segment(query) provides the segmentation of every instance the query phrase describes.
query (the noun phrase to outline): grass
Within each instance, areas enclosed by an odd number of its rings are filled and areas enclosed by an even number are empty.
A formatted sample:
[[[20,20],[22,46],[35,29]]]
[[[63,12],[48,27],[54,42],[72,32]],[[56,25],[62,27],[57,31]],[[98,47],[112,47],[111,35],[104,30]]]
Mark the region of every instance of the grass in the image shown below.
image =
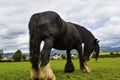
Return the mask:
[[[66,63],[66,60],[51,60],[50,63],[51,61],[51,66],[55,74],[57,79],[55,80],[120,80],[120,58],[99,58],[98,62],[97,62],[93,59],[92,59],[87,63],[88,65],[92,70],[92,72],[88,74],[89,73],[82,73],[79,68],[79,61],[78,59],[74,60],[73,61],[75,68],[75,72],[71,73],[65,73],[63,72],[65,63]],[[30,80],[29,75],[30,77],[30,74],[31,64],[28,62],[1,62],[0,65],[0,80]]]

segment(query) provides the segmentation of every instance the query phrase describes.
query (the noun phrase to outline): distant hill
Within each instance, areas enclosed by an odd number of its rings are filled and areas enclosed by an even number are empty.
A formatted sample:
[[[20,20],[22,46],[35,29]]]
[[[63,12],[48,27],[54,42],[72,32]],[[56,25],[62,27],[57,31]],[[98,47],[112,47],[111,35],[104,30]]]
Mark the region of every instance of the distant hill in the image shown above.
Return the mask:
[[[102,52],[120,52],[120,47],[101,47],[100,50]]]
[[[100,47],[100,52],[120,52],[120,47]],[[66,51],[64,50],[65,51],[61,50],[55,50],[57,49],[53,50],[52,49],[51,54],[58,53],[62,54],[66,54]],[[77,53],[77,51],[76,50],[72,50],[72,53]]]
[[[13,53],[5,53],[1,56],[4,57],[12,57],[13,55]]]

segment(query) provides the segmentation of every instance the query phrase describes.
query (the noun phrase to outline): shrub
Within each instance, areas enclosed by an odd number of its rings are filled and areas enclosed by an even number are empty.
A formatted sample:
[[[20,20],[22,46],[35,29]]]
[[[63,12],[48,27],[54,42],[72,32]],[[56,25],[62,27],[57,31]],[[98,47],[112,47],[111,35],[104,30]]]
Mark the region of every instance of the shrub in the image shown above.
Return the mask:
[[[110,54],[106,54],[98,56],[101,58],[113,58],[120,57],[120,55],[117,51],[117,53],[113,52],[110,52]]]
[[[26,60],[26,55],[22,55],[23,62],[24,61]]]
[[[110,52],[110,55],[114,55],[114,53],[112,52]]]
[[[4,52],[2,51],[4,50],[0,50],[0,61],[2,58],[2,56]]]

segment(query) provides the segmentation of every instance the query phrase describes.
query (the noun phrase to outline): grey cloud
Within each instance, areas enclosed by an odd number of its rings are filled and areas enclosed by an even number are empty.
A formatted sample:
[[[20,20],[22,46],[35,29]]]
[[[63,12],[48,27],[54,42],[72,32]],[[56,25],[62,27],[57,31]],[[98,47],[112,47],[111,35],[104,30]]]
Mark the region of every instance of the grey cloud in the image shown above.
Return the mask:
[[[0,41],[0,45],[4,45],[6,46],[1,46],[0,49],[5,48],[3,49],[8,49],[10,45],[13,48],[11,49],[16,49],[16,46],[27,51],[29,39],[28,30],[28,23],[31,15],[37,12],[41,12],[49,10],[55,11],[60,14],[60,15],[64,20],[77,23],[83,26],[92,31],[92,33],[99,39],[104,41],[101,41],[101,45],[106,46],[118,46],[120,40],[119,38],[120,32],[119,28],[120,24],[119,25],[120,17],[120,11],[119,9],[120,5],[120,1],[108,0],[47,0],[49,1],[45,0],[22,0],[18,1],[14,0],[8,1],[10,0],[0,0]],[[23,44],[26,43],[28,44]]]

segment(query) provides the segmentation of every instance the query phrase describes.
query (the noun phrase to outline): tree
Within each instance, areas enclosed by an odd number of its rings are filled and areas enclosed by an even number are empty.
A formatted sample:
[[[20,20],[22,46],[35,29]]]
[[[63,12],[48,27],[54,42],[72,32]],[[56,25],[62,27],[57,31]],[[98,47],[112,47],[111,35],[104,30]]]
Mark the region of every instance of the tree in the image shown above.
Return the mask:
[[[22,53],[21,50],[17,50],[12,57],[14,60],[15,61],[21,61],[22,57]]]
[[[2,58],[2,56],[4,52],[2,51],[4,50],[0,50],[0,61]]]

